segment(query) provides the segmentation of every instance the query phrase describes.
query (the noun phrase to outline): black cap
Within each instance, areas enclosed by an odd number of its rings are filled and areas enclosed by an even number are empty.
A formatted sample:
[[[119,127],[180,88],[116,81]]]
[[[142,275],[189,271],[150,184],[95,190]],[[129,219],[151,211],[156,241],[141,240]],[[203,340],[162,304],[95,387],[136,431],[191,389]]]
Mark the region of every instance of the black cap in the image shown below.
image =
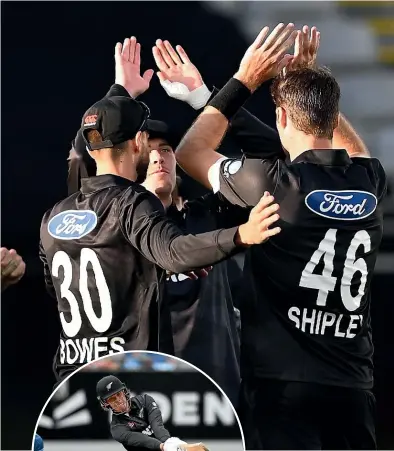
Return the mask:
[[[81,132],[86,145],[89,150],[96,150],[104,148],[111,148],[123,142],[134,138],[138,131],[146,130],[146,122],[150,115],[148,107],[143,103],[128,97],[116,96],[112,97],[106,97],[96,103],[87,110],[82,119]],[[86,134],[90,130],[97,130],[101,135],[103,140],[98,143],[94,143],[90,144],[87,139]]]
[[[149,133],[149,138],[162,138],[166,140],[170,144],[173,149],[175,149],[179,143],[180,138],[168,124],[162,121],[147,119],[147,129]]]
[[[112,375],[110,375],[103,378],[97,383],[96,387],[97,397],[102,400],[105,400],[111,396],[123,390],[127,390],[125,384],[121,382],[118,378]]]

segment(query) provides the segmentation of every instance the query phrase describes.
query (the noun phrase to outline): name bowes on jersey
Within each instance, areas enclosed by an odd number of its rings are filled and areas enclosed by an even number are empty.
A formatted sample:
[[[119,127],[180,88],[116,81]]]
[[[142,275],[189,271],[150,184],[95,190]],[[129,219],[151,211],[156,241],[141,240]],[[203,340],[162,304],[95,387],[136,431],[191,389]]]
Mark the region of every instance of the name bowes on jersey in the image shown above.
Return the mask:
[[[363,324],[363,315],[351,314],[338,314],[320,310],[313,308],[300,308],[293,305],[288,311],[288,318],[294,323],[295,327],[303,332],[313,335],[328,335],[340,338],[346,338],[351,339],[355,337]]]
[[[90,362],[106,355],[111,355],[115,353],[124,352],[125,339],[119,337],[93,337],[89,338],[76,338],[60,339],[60,348],[59,359],[61,364],[84,364]]]

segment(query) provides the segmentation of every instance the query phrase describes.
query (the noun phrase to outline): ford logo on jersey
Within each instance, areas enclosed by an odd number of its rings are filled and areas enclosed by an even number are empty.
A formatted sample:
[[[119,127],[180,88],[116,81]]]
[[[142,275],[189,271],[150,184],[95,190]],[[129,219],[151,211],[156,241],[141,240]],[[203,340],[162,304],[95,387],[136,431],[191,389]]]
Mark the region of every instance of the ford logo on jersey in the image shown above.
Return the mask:
[[[95,212],[90,210],[68,210],[58,214],[51,219],[48,224],[48,232],[52,237],[63,240],[69,240],[78,239],[90,233],[97,225],[97,217]]]
[[[370,215],[375,211],[377,204],[377,197],[371,193],[363,191],[353,191],[349,190],[339,191],[315,190],[308,194],[305,199],[305,204],[310,210],[319,215],[328,218],[338,220],[360,220]]]

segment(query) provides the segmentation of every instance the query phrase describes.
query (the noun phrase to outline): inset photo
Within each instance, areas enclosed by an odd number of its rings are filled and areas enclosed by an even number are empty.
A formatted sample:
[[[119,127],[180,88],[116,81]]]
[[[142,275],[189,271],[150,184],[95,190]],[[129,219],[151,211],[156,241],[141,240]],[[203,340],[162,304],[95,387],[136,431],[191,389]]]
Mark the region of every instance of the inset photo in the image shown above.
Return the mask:
[[[245,451],[242,429],[234,408],[228,398],[215,382],[195,367],[176,357],[160,353],[131,351],[102,358],[86,365],[59,385],[47,401],[38,419],[32,441],[32,449],[36,451],[120,451],[123,447],[130,451],[158,450],[156,451]]]

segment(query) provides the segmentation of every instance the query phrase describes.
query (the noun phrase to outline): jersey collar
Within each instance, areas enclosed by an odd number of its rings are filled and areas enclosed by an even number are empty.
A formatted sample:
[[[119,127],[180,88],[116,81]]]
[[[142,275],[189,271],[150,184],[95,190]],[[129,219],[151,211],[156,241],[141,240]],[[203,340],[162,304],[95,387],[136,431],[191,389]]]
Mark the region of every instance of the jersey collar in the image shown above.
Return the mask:
[[[91,193],[96,191],[114,186],[134,186],[136,182],[133,182],[125,178],[118,176],[110,174],[102,175],[86,178],[82,178],[81,183],[81,189],[82,193],[86,194]]]
[[[306,150],[291,162],[291,164],[295,164],[303,162],[321,165],[332,166],[344,166],[352,164],[352,162],[345,149],[316,149],[312,150]]]

